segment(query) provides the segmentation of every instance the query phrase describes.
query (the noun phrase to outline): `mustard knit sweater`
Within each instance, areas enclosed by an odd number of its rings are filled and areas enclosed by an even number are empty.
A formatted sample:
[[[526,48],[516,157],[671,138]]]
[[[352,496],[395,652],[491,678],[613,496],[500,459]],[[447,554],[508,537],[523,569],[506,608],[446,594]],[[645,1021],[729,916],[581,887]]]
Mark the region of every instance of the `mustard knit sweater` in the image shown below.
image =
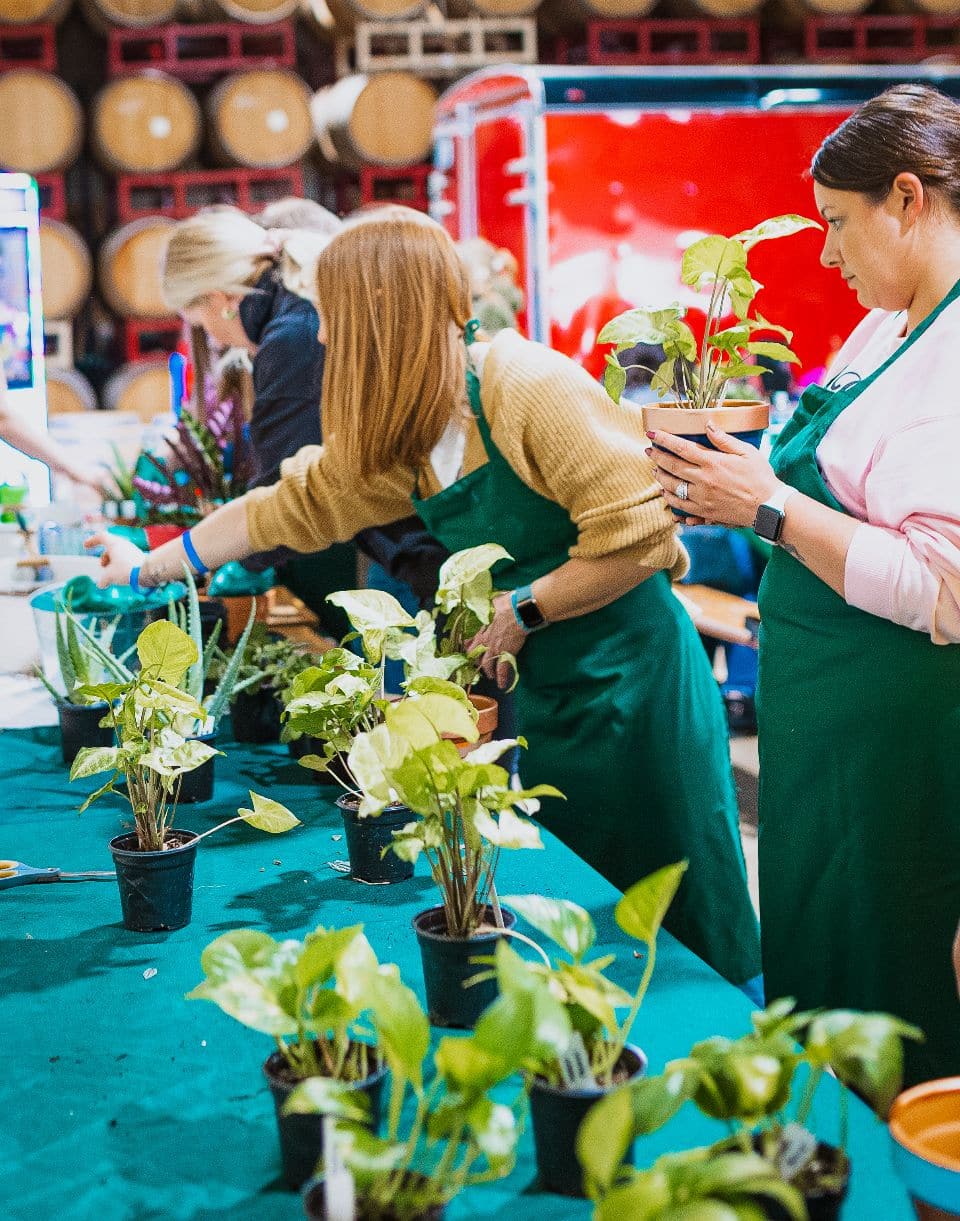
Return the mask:
[[[638,408],[614,405],[598,382],[570,359],[508,330],[500,332],[482,354],[481,399],[494,443],[519,478],[532,489],[566,509],[579,532],[570,556],[598,557],[631,549],[640,565],[667,570],[676,579],[689,568],[686,555],[676,536],[675,522],[656,482]],[[282,544],[307,553],[351,538],[362,529],[409,516],[416,477],[414,470],[400,467],[366,483],[338,465],[323,446],[308,446],[282,464],[280,482],[247,495],[247,525],[253,551],[266,551]],[[477,425],[469,418],[463,475],[483,465],[487,460]],[[421,470],[420,496],[429,497],[441,489],[431,466]]]

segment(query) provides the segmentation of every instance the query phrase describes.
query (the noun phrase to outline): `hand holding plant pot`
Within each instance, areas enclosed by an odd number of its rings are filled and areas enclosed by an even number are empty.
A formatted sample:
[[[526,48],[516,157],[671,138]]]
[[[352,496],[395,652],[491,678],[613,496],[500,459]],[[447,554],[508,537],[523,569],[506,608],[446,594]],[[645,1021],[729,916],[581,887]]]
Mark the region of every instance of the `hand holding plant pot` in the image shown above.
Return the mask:
[[[141,670],[124,682],[102,683],[78,689],[81,696],[102,699],[108,706],[106,717],[115,735],[115,746],[81,749],[71,769],[70,780],[110,772],[110,778],[83,802],[81,812],[107,792],[120,793],[129,801],[136,831],[115,838],[110,845],[116,861],[126,925],[148,931],[183,927],[190,919],[194,857],[201,836],[172,827],[183,776],[217,753],[210,745],[185,736],[204,710],[178,686],[197,655],[192,640],[170,622],[158,621],[145,628],[136,641]],[[299,824],[297,819],[280,804],[252,793],[253,810],[241,810],[232,822],[243,820],[275,834]]]
[[[640,1050],[628,1045],[628,1039],[655,969],[657,934],[687,867],[684,861],[653,873],[630,888],[617,904],[614,915],[621,929],[647,946],[647,957],[641,981],[633,997],[605,975],[613,957],[587,958],[597,935],[591,918],[583,908],[567,900],[553,900],[536,895],[508,897],[508,901],[529,924],[556,943],[567,955],[552,962],[541,949],[542,961],[525,961],[505,941],[497,945],[493,963],[502,999],[528,993],[534,998],[535,1029],[531,1035],[532,1052],[525,1065],[529,1077],[531,1106],[539,1176],[543,1187],[569,1195],[583,1195],[583,1183],[573,1151],[577,1130],[590,1105],[621,1080],[644,1073],[646,1058]],[[628,1010],[621,1022],[616,1011]]]
[[[207,976],[186,999],[208,999],[243,1024],[275,1038],[277,1049],[263,1065],[276,1107],[285,1177],[289,1187],[297,1188],[311,1175],[322,1152],[322,1126],[309,1107],[284,1109],[298,1083],[308,1082],[308,1099],[342,1098],[351,1115],[366,1098],[365,1121],[378,1127],[388,1067],[391,1073],[390,1115],[399,1110],[408,1078],[417,1091],[423,1090],[419,1067],[429,1044],[429,1024],[414,994],[401,982],[395,965],[380,965],[359,925],[341,930],[319,927],[302,941],[278,941],[257,930],[237,930],[215,939],[204,951],[200,962]],[[376,1041],[368,1042],[371,1027]]]
[[[547,784],[523,791],[511,788],[509,775],[495,760],[518,743],[498,740],[478,747],[463,757],[447,735],[473,740],[477,735],[473,711],[460,699],[441,692],[429,692],[386,707],[383,724],[357,738],[348,761],[364,792],[359,817],[373,816],[396,800],[419,816],[394,833],[391,851],[411,862],[424,853],[443,899],[442,906],[419,913],[414,922],[422,950],[430,1016],[436,1024],[469,1026],[496,993],[492,980],[464,992],[463,984],[473,973],[469,959],[491,951],[504,923],[513,923],[513,914],[501,914],[494,890],[494,873],[502,848],[543,848],[539,830],[527,816],[537,811],[540,796],[563,796]]]
[[[423,1218],[440,1218],[444,1205],[471,1185],[498,1180],[512,1170],[519,1131],[517,1115],[522,1093],[509,1106],[495,1098],[493,1092],[522,1066],[530,1052],[529,1033],[533,1027],[530,998],[522,995],[509,1004],[500,1004],[484,1013],[471,1037],[443,1037],[434,1055],[431,1074],[423,1063],[427,1045],[409,1043],[401,1013],[396,1015],[391,1027],[397,1032],[397,1051],[403,1050],[402,1076],[391,1061],[391,1093],[386,1136],[373,1136],[347,1110],[356,1098],[332,1083],[309,1081],[293,1092],[286,1111],[319,1111],[336,1117],[334,1130],[340,1157],[354,1181],[357,1217],[362,1221],[419,1221]],[[322,1180],[307,1191],[305,1202],[309,1217],[325,1217]],[[403,1107],[406,1095],[412,1095],[417,1107]]]

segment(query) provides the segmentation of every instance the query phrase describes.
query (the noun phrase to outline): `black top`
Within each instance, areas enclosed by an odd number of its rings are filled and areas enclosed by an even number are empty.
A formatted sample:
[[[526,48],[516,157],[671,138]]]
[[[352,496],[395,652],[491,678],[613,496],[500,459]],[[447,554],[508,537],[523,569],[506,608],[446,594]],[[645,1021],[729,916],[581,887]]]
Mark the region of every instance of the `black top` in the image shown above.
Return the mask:
[[[321,443],[321,400],[325,350],[317,338],[320,317],[311,302],[287,289],[274,268],[264,273],[255,286],[240,302],[239,315],[246,335],[259,347],[253,359],[254,403],[249,429],[257,472],[250,486],[270,486],[279,480],[281,462],[305,446]],[[432,605],[438,570],[449,552],[427,533],[419,517],[413,516],[381,528],[365,529],[355,540],[368,556],[381,564],[393,577],[409,583],[423,606]],[[243,564],[256,572],[283,562],[292,554],[287,548],[251,556]]]

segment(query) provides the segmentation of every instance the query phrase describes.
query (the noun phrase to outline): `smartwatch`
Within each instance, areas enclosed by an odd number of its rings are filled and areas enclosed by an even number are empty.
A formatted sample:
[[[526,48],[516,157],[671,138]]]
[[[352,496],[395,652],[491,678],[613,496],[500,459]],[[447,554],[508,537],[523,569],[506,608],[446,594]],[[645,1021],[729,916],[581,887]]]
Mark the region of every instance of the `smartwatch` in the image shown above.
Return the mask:
[[[511,606],[518,624],[525,632],[531,632],[547,626],[547,621],[537,604],[530,585],[526,585],[511,592],[510,599]]]
[[[753,525],[754,532],[761,538],[772,543],[778,543],[783,530],[786,503],[796,490],[788,484],[780,483],[771,495],[758,508]]]

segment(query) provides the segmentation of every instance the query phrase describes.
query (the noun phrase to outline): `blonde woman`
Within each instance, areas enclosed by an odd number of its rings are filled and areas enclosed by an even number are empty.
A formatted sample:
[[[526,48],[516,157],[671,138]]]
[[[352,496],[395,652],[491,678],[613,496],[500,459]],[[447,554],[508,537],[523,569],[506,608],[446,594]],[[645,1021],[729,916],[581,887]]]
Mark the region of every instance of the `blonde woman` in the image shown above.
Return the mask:
[[[491,343],[474,343],[469,277],[448,234],[429,218],[406,209],[390,209],[361,218],[332,240],[319,259],[317,289],[328,356],[324,377],[326,445],[302,451],[284,464],[280,482],[224,507],[194,529],[192,545],[207,566],[278,544],[316,549],[417,509],[430,531],[451,550],[490,541],[502,544],[515,559],[496,576],[501,589],[494,620],[480,636],[502,683],[508,677],[493,659],[506,650],[519,658],[518,722],[531,745],[522,762],[524,783],[551,780],[568,796],[542,813],[545,824],[621,888],[667,862],[689,857],[691,867],[667,920],[670,930],[735,984],[759,974],[758,932],[746,887],[720,697],[699,638],[671,592],[669,576],[683,573],[687,563],[648,458],[639,418],[615,407],[589,375],[568,359],[505,329]],[[186,555],[178,540],[145,557],[127,542],[104,536],[103,580],[153,586],[176,575]]]

